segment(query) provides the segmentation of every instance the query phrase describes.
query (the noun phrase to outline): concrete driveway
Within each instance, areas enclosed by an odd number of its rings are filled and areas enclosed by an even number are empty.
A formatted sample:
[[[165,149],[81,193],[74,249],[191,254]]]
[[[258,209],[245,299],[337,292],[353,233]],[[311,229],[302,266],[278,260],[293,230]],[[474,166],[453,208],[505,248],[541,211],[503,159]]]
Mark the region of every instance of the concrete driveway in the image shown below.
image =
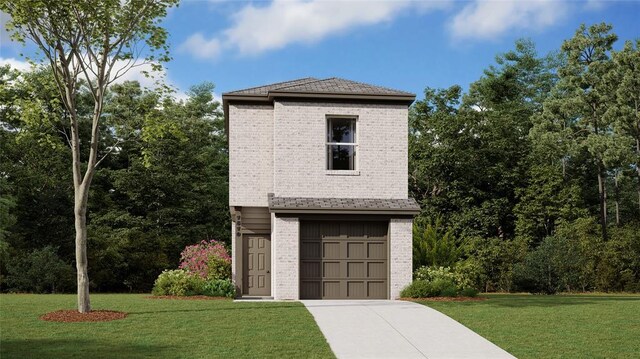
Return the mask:
[[[427,358],[431,359],[442,358],[514,358],[513,356],[456,321],[445,315],[424,305],[403,301],[389,301],[313,300],[304,300],[303,302],[315,319],[337,358]]]

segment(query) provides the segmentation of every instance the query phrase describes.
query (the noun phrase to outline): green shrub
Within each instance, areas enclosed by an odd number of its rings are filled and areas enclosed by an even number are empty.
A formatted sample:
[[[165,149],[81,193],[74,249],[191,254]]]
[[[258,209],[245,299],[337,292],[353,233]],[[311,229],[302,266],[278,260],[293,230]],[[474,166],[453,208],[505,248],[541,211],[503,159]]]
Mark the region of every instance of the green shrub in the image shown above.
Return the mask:
[[[451,284],[450,286],[443,288],[440,292],[439,296],[446,297],[455,297],[459,295],[460,291],[455,285]]]
[[[602,270],[596,270],[596,263],[603,262],[597,258],[601,251],[602,245],[596,222],[591,219],[579,219],[575,221],[563,223],[559,225],[554,235],[546,237],[538,247],[527,253],[523,261],[515,265],[513,271],[514,289],[534,293],[554,294],[560,292],[585,291],[593,289],[595,276],[604,276],[613,269]]]
[[[229,297],[231,298],[235,296],[235,286],[230,279],[202,279],[199,275],[187,272],[186,270],[179,269],[177,270],[166,270],[161,273],[156,280],[151,294],[159,296],[163,295],[184,296],[201,295],[221,297]]]
[[[452,266],[460,258],[461,250],[451,228],[447,228],[442,222],[441,218],[437,218],[434,222],[425,218],[418,218],[414,221],[413,232],[413,262],[414,268],[427,265],[430,266]]]
[[[475,287],[477,280],[474,278],[478,277],[477,268],[467,262],[460,262],[460,264],[453,268],[447,267],[424,266],[417,269],[414,273],[414,280],[423,280],[429,282],[441,279],[453,282],[458,288]]]
[[[57,251],[55,247],[47,246],[40,249],[36,249],[29,253],[17,256],[8,260],[6,264],[7,274],[6,281],[10,290],[22,292],[47,293],[57,293],[71,291],[74,287],[74,271],[71,265],[65,262],[57,255]]]
[[[236,292],[234,283],[228,279],[214,279],[205,281],[203,285],[201,294],[203,295],[221,297],[226,297],[231,298],[235,297]]]
[[[423,298],[441,296],[445,296],[454,297],[458,295],[459,291],[456,285],[452,281],[445,279],[436,279],[435,281],[429,282],[422,280],[416,280],[406,287],[401,292],[401,297],[410,298]]]
[[[166,270],[161,273],[156,280],[153,287],[152,292],[153,295],[168,295],[181,296],[194,295],[202,291],[202,289],[204,282],[201,278],[190,274],[184,270],[179,269],[177,270]]]
[[[473,288],[465,288],[460,291],[459,295],[465,297],[476,297],[479,293],[477,289]]]
[[[401,297],[406,298],[414,298],[429,297],[434,295],[431,292],[431,284],[423,280],[415,280],[401,291]]]
[[[210,256],[207,262],[207,280],[230,280],[231,276],[231,262],[227,260],[214,256]]]

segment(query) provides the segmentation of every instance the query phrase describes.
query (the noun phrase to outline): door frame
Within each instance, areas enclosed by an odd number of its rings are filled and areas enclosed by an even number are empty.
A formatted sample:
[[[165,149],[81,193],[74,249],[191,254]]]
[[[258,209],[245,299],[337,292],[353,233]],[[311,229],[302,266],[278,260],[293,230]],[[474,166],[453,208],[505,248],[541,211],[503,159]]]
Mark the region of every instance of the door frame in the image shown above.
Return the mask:
[[[273,291],[272,284],[272,259],[273,247],[271,235],[270,233],[242,233],[240,237],[241,258],[242,258],[240,277],[241,277],[241,290],[239,294],[240,297],[245,296],[270,297]],[[247,240],[249,236],[264,237],[268,242],[269,258],[266,265],[269,276],[267,281],[269,289],[268,294],[264,295],[248,294],[248,282],[246,279],[248,272],[248,251],[244,245],[248,245]]]

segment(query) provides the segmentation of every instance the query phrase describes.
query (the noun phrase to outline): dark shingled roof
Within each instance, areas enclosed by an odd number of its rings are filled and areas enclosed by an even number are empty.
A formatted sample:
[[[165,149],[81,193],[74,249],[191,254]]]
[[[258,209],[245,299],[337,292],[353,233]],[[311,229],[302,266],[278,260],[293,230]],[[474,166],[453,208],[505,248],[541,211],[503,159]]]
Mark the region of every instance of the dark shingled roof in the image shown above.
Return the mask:
[[[293,86],[302,84],[313,81],[317,81],[318,79],[310,77],[300,79],[288,81],[250,88],[229,92],[223,95],[258,95],[267,96],[268,92],[282,87]]]
[[[401,212],[409,214],[415,214],[420,211],[420,207],[413,198],[403,199],[383,199],[361,198],[319,198],[297,197],[276,197],[270,194],[269,199],[269,208],[271,212],[288,212],[292,213],[296,211],[314,210],[326,212],[339,211],[383,212]]]
[[[278,93],[315,94],[354,95],[400,96],[407,97],[416,97],[411,93],[392,89],[334,77],[326,79],[318,79],[309,77],[295,80],[251,88],[224,93],[223,96],[230,96],[244,95],[253,96],[262,96],[277,95]]]

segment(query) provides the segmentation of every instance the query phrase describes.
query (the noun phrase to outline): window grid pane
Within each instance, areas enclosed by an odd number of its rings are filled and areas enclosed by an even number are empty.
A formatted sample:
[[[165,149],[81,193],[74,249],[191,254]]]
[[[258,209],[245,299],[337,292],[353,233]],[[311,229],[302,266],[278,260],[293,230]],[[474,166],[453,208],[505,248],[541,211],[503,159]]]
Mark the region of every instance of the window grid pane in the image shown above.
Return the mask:
[[[327,170],[356,170],[356,120],[352,118],[327,118]]]

